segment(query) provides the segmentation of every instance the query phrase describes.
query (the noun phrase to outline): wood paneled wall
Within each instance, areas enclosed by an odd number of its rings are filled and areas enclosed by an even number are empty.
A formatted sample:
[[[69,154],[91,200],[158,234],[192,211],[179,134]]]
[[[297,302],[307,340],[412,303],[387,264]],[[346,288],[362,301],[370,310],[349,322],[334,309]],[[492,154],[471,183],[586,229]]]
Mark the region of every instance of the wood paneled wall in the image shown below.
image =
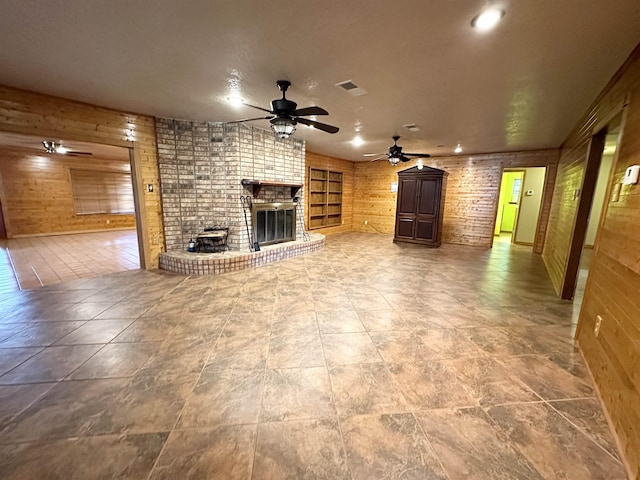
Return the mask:
[[[58,155],[38,154],[28,150],[10,149],[1,149],[0,154],[0,198],[2,202],[5,224],[9,238],[42,234],[61,233],[136,227],[134,214],[126,215],[76,215],[69,171],[71,167],[86,170],[129,172],[131,164],[127,161],[88,159]]]
[[[154,118],[110,109],[4,86],[0,86],[0,131],[5,131],[59,139],[91,142],[132,148],[133,154],[133,164],[134,192],[138,194],[137,210],[139,241],[141,242],[143,257],[140,264],[147,268],[158,268],[158,254],[164,249],[164,243]],[[127,141],[126,132],[132,128],[135,134],[133,141]],[[149,184],[154,185],[153,192],[146,192],[143,186]]]
[[[578,343],[593,375],[611,422],[616,432],[631,478],[640,478],[640,219],[640,185],[621,186],[619,201],[612,203],[610,194],[605,197],[605,205],[596,239],[576,335]],[[592,106],[563,145],[552,213],[544,255],[549,271],[560,285],[564,276],[563,261],[569,248],[570,236],[567,225],[571,226],[575,218],[575,205],[570,198],[574,188],[581,188],[590,137],[619,111],[627,100],[619,145],[609,182],[609,194],[614,184],[620,183],[626,167],[640,163],[640,44]],[[602,319],[599,337],[594,336],[594,328],[598,314]]]
[[[518,167],[547,167],[538,231],[534,247],[535,253],[541,253],[544,239],[555,177],[558,154],[558,150],[543,150],[539,151],[467,155],[425,159],[425,164],[448,172],[442,242],[487,247],[491,247],[497,209],[497,202],[503,169]],[[394,168],[384,161],[355,163],[355,175],[353,227],[355,231],[376,231],[384,233],[393,233],[394,229],[396,202],[396,193],[391,192],[391,183],[397,181],[397,172],[415,165],[412,161]]]
[[[343,173],[342,212],[342,225],[313,230],[313,232],[328,235],[352,230],[353,222],[354,172],[354,162],[349,161],[322,155],[307,151],[305,162],[305,191],[309,192],[309,167],[332,170]],[[310,195],[305,195],[304,215],[305,217],[305,228],[308,228],[309,208],[309,201]]]

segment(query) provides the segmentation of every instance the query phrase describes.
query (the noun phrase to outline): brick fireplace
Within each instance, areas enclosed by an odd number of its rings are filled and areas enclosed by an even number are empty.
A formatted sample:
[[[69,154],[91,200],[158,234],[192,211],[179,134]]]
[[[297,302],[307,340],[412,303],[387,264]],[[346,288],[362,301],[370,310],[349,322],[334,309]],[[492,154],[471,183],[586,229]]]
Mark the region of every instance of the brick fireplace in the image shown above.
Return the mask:
[[[249,242],[246,231],[240,196],[251,195],[255,205],[266,203],[291,203],[293,190],[290,186],[274,185],[263,185],[255,195],[252,185],[242,185],[243,179],[286,184],[304,184],[305,168],[305,140],[294,137],[284,140],[276,138],[272,131],[259,128],[246,124],[230,124],[186,121],[162,118],[156,118],[156,125],[162,202],[167,252],[185,252],[189,240],[207,227],[218,225],[229,227],[228,245],[231,251],[249,252]],[[300,188],[295,194],[303,205],[304,188]],[[302,240],[302,233],[299,227],[296,232],[296,240]],[[251,216],[249,212],[247,217],[251,223]],[[298,227],[303,219],[298,218]]]
[[[311,234],[309,241],[304,241],[302,229],[295,227],[295,238],[285,243],[266,244],[259,252],[250,252],[250,242],[246,231],[241,196],[253,196],[254,212],[269,204],[292,205],[294,195],[303,206],[305,166],[305,142],[299,138],[277,139],[271,130],[266,130],[243,124],[232,124],[197,122],[160,118],[156,118],[156,125],[162,204],[167,252],[159,255],[160,267],[177,273],[192,275],[215,274],[255,267],[317,250],[324,246],[324,236]],[[205,229],[217,225],[229,228],[227,243],[230,250],[218,253],[190,253],[186,251],[189,240]],[[302,210],[291,216],[297,227],[302,225]],[[252,229],[252,212],[246,213]]]

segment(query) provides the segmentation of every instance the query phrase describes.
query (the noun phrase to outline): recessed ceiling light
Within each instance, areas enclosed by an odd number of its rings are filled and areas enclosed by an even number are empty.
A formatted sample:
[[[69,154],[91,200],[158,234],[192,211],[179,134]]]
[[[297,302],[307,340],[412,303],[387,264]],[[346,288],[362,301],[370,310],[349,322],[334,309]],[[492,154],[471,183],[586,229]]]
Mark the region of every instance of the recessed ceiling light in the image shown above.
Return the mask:
[[[500,9],[495,8],[491,8],[484,11],[472,19],[471,25],[479,31],[487,31],[493,28],[498,24],[501,19],[505,14],[505,11]]]
[[[234,95],[227,97],[227,101],[233,106],[240,106],[244,104],[244,100],[238,95]]]
[[[360,135],[356,135],[352,140],[351,142],[353,146],[358,147],[364,144],[365,143],[361,136]]]
[[[456,152],[457,154],[462,152],[462,148],[459,142],[454,150],[455,154]]]

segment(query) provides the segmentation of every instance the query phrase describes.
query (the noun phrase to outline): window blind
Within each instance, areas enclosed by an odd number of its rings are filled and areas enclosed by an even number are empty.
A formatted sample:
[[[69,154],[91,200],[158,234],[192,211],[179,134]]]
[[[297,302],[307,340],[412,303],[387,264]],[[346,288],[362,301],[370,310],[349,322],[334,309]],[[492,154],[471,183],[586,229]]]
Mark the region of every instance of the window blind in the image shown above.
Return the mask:
[[[70,171],[75,210],[77,215],[102,214],[134,214],[133,192],[130,173],[103,171],[72,169]]]

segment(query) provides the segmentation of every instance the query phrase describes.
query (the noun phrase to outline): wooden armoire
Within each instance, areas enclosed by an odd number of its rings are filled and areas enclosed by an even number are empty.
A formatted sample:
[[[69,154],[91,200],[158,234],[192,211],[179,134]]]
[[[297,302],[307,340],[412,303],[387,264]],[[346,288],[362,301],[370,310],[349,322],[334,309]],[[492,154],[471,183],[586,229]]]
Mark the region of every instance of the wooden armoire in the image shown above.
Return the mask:
[[[398,173],[398,188],[394,242],[406,242],[422,244],[429,247],[439,247],[441,243],[443,215],[447,172],[426,166],[421,169],[414,167]]]

